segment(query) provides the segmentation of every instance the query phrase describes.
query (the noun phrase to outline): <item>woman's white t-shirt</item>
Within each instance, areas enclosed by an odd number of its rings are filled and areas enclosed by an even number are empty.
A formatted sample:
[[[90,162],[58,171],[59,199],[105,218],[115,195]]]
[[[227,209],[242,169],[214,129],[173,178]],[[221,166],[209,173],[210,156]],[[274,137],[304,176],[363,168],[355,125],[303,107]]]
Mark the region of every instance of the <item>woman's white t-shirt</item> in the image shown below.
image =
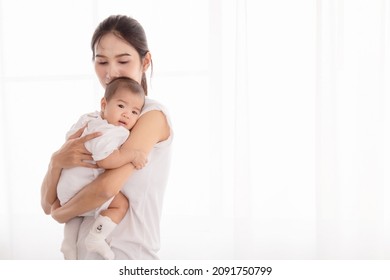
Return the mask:
[[[170,128],[170,135],[167,140],[157,143],[152,149],[148,157],[148,163],[143,169],[134,171],[125,184],[121,191],[129,200],[129,209],[124,218],[112,233],[107,239],[111,247],[115,254],[115,259],[158,259],[157,254],[160,248],[160,220],[162,212],[163,200],[169,174],[171,155],[171,147],[173,136],[172,125],[166,108],[158,102],[152,99],[146,98],[144,107],[141,115],[153,110],[162,111],[166,117]],[[100,255],[88,251],[85,247],[85,238],[89,231],[94,221],[94,217],[84,217],[84,220],[80,227],[78,239],[78,259],[103,259]]]

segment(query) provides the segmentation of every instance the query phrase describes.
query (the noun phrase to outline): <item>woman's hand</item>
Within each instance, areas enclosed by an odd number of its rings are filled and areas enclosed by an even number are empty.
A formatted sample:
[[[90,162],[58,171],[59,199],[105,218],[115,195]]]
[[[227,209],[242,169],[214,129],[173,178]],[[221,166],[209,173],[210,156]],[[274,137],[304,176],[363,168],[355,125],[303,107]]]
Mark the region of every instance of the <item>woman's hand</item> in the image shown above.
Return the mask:
[[[81,128],[68,138],[68,139],[58,151],[53,154],[52,158],[51,163],[54,168],[70,168],[79,166],[84,167],[96,168],[98,166],[89,162],[89,161],[93,160],[91,153],[86,149],[84,143],[95,138],[100,136],[102,134],[100,132],[96,132],[82,137],[81,136],[85,128],[85,126]]]
[[[47,171],[41,186],[41,204],[42,208],[46,214],[51,214],[52,211],[55,212],[52,217],[59,221],[63,219],[57,218],[57,211],[61,210],[62,206],[54,210],[53,207],[57,199],[57,185],[63,168],[70,168],[80,166],[95,168],[98,167],[94,164],[92,164],[87,160],[92,160],[92,156],[85,147],[84,143],[99,136],[101,133],[94,133],[81,137],[85,127],[83,127],[73,134],[68,139],[60,149],[53,154]]]

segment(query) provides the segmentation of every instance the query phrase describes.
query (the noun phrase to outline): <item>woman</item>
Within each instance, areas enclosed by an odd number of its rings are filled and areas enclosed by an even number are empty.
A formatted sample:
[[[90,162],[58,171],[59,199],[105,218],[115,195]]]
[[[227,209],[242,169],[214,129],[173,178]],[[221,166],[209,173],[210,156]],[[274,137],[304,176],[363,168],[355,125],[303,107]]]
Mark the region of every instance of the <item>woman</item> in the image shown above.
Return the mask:
[[[158,259],[157,253],[160,246],[160,220],[163,198],[169,172],[171,145],[173,136],[170,122],[165,108],[156,101],[146,98],[144,107],[141,115],[131,132],[130,136],[120,149],[124,152],[135,150],[148,154],[148,164],[141,170],[134,172],[135,167],[130,163],[116,169],[107,170],[94,181],[89,184],[65,205],[60,207],[57,199],[56,188],[62,169],[79,166],[96,167],[86,161],[93,159],[85,148],[84,143],[100,135],[96,133],[81,137],[82,130],[77,132],[56,152],[52,156],[41,190],[41,201],[44,212],[51,215],[54,219],[61,223],[66,222],[72,218],[96,208],[115,195],[121,190],[128,199],[130,205],[125,217],[107,240],[115,254],[115,259]],[[104,88],[112,79],[122,76],[129,77],[139,82],[147,95],[147,85],[145,73],[152,63],[151,55],[148,49],[145,33],[141,25],[135,20],[126,16],[117,15],[109,17],[99,24],[93,36],[91,44],[96,75]],[[100,255],[88,252],[84,245],[86,236],[94,221],[93,217],[85,217],[79,229],[77,252],[78,259],[101,259]]]

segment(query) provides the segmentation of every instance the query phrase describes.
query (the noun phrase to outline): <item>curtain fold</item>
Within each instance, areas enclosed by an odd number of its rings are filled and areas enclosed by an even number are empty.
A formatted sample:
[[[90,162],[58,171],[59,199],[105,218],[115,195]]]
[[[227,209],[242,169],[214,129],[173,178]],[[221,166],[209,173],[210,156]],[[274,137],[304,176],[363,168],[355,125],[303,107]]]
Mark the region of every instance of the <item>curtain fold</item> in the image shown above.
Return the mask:
[[[253,217],[251,201],[252,194],[250,180],[251,172],[250,159],[250,131],[251,127],[249,107],[248,76],[247,18],[247,0],[242,1],[236,1],[235,12],[236,16],[235,23],[236,27],[235,34],[235,68],[234,95],[235,112],[234,113],[234,123],[232,127],[234,131],[234,168],[235,172],[234,181],[234,217],[235,249],[234,253],[235,257],[239,259],[248,257],[248,244],[253,244],[252,215]]]
[[[4,124],[5,118],[3,96],[3,92],[0,79],[0,134],[2,135],[0,138],[0,223],[2,226],[0,232],[0,259],[11,259],[11,237],[10,233],[11,219],[10,215],[9,206],[10,200],[8,179],[7,181],[6,163],[7,161],[5,155],[5,132],[6,132]],[[0,65],[1,63],[1,55],[0,57]]]
[[[384,254],[384,258],[390,259],[390,204],[388,203],[390,200],[390,147],[390,139],[390,90],[390,1],[383,1],[382,7],[383,35],[383,45],[382,45],[384,57],[383,62],[384,76],[384,100],[383,104],[384,108],[384,118],[383,129],[384,133],[383,142],[383,165],[384,163],[383,178],[384,190],[383,194],[384,216],[384,242],[383,246]]]
[[[384,74],[388,66],[387,54],[388,22],[387,1],[346,1],[318,1],[318,86],[316,104],[316,147],[317,228],[318,232],[317,253],[319,258],[354,259],[375,259],[388,258],[388,240],[389,232],[386,226],[390,217],[385,209],[388,199],[388,184],[385,184],[384,176],[388,170],[384,167],[386,146],[385,136],[389,128],[384,116],[388,108],[385,104],[389,91],[385,89],[389,77]]]

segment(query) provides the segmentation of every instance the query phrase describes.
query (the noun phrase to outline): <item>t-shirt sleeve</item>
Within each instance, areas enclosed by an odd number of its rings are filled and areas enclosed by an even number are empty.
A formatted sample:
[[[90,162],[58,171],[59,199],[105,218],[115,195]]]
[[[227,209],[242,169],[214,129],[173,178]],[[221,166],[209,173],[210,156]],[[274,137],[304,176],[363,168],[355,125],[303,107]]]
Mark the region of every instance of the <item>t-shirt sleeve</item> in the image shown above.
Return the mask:
[[[93,120],[88,123],[86,130],[87,134],[94,132],[101,132],[102,134],[101,136],[86,142],[85,145],[86,149],[91,153],[94,160],[97,161],[104,159],[117,149],[125,142],[129,135],[129,131],[124,127],[111,125],[104,121],[95,121]]]

